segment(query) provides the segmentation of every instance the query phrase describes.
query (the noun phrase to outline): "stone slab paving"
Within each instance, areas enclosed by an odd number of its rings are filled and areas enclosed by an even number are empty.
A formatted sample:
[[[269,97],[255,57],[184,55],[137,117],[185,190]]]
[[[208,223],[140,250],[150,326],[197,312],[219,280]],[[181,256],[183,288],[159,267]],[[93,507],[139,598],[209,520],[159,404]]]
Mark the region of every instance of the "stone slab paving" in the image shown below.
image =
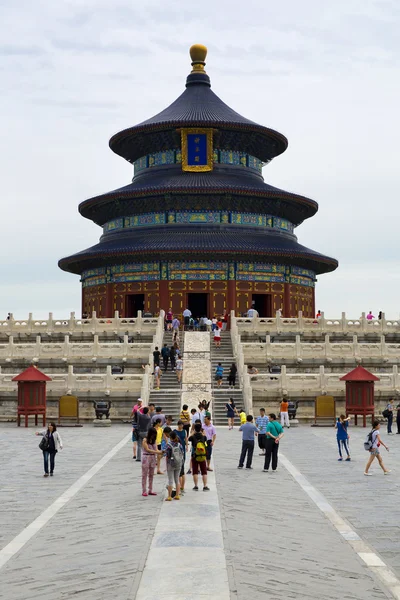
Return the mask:
[[[390,475],[384,476],[375,458],[370,470],[371,477],[362,476],[369,455],[363,448],[363,442],[369,430],[358,427],[349,427],[352,462],[337,462],[337,447],[334,429],[327,428],[303,427],[289,431],[282,449],[286,455],[309,480],[314,486],[318,488],[335,507],[342,517],[346,518],[361,537],[375,549],[400,579],[400,435],[387,436],[384,426],[381,430],[382,439],[390,447],[389,454],[382,448],[381,453],[386,467],[392,471]]]
[[[275,474],[262,472],[263,458],[255,454],[252,471],[237,469],[241,443],[239,431],[219,430],[214,456],[223,522],[225,549],[231,586],[231,597],[244,600],[250,597],[255,600],[288,598],[330,600],[338,599],[361,600],[391,597],[374,577],[371,572],[284,468],[280,468]],[[311,434],[307,427],[289,431],[282,443],[282,448],[296,466],[301,468],[298,456],[302,454],[309,462],[311,474],[312,457],[318,453],[308,441]],[[336,487],[336,500],[346,495],[346,489],[339,477],[334,475],[337,471],[336,455],[333,448],[333,458],[321,474],[322,479],[331,480],[331,488]],[[379,506],[375,500],[374,510],[380,512]],[[326,443],[322,453],[326,457]],[[359,497],[359,503],[364,504],[364,500]]]
[[[156,477],[157,497],[141,498],[140,465],[132,460],[131,444],[127,443],[0,571],[0,597],[9,600],[33,600],[49,593],[56,600],[78,597],[84,600],[102,599],[135,600],[143,591],[145,599],[164,594],[163,600],[178,596],[168,593],[176,579],[173,574],[176,563],[183,573],[181,599],[216,598],[214,590],[228,568],[231,599],[247,600],[291,598],[330,600],[337,599],[372,600],[390,597],[361,560],[283,467],[275,475],[262,473],[262,457],[254,456],[254,471],[236,470],[241,443],[239,431],[220,428],[215,451],[215,469],[219,497],[191,490],[191,477],[186,485],[188,492],[180,502],[163,504],[165,477]],[[353,463],[337,463],[334,430],[302,427],[288,432],[282,443],[282,450],[289,459],[350,523],[360,536],[367,540],[394,569],[399,569],[397,484],[396,477],[383,477],[374,468],[374,477],[366,478],[362,474],[367,452],[361,449],[365,431],[352,432]],[[43,479],[39,438],[33,436],[33,430],[0,425],[0,450],[2,458],[0,477],[0,550],[37,517],[125,436],[130,427],[114,425],[110,428],[60,429],[65,448],[57,457],[55,477]],[[390,469],[400,456],[400,436],[389,438],[394,451],[387,460]],[[198,580],[192,570],[193,554],[198,562],[202,580],[209,579],[194,593],[190,586]],[[223,538],[215,531],[221,517]],[[219,551],[223,540],[225,557]],[[168,548],[168,566],[164,557]]]

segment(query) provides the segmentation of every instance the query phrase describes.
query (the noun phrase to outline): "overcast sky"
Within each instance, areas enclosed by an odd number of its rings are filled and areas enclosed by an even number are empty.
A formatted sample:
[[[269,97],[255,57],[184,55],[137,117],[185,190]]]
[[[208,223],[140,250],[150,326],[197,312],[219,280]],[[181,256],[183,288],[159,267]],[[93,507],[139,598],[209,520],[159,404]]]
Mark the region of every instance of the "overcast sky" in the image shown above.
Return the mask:
[[[22,318],[29,312],[42,317],[50,311],[60,318],[73,310],[80,313],[80,277],[58,270],[57,259],[97,244],[101,229],[78,214],[79,202],[131,182],[132,166],[109,150],[108,140],[114,133],[150,117],[169,105],[183,90],[190,65],[188,49],[194,42],[208,45],[207,69],[214,92],[242,115],[283,133],[289,140],[289,149],[263,169],[267,183],[316,199],[320,212],[295,230],[300,243],[340,260],[337,272],[320,276],[316,289],[317,307],[330,316],[339,316],[343,310],[353,317],[370,310],[398,317],[400,310],[400,275],[398,266],[400,123],[400,3],[396,0],[279,0],[248,0],[238,3],[225,0],[190,3],[179,0],[149,0],[145,3],[125,0],[38,0],[0,0],[0,105],[1,125],[0,166],[2,197],[0,319],[10,311]]]

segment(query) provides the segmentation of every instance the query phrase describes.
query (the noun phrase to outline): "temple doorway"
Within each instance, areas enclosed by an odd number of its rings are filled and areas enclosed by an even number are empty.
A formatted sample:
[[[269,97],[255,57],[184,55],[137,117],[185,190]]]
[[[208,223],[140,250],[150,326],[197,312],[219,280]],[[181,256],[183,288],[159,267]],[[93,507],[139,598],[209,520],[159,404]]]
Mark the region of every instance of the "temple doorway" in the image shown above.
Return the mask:
[[[137,317],[137,313],[140,309],[143,313],[144,307],[144,302],[145,298],[144,294],[132,294],[126,296],[126,311],[125,318],[133,318]]]
[[[210,294],[204,293],[189,293],[187,296],[187,304],[190,311],[191,311],[194,318],[205,316],[210,317],[208,314],[208,295]]]
[[[271,294],[252,294],[252,306],[258,313],[260,317],[272,317],[272,298]]]

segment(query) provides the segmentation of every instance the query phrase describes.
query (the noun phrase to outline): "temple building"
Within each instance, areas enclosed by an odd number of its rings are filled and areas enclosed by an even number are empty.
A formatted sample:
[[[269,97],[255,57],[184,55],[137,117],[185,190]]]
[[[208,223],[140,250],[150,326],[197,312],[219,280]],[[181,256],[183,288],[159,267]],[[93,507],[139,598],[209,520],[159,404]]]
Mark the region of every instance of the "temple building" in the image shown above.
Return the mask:
[[[314,200],[282,190],[265,183],[262,173],[263,166],[286,150],[288,142],[282,134],[247,119],[225,104],[211,89],[210,79],[205,70],[206,47],[194,44],[190,50],[193,68],[186,81],[186,89],[170,106],[152,118],[115,134],[109,143],[111,149],[133,165],[134,175],[129,185],[84,201],[79,206],[80,214],[104,228],[98,244],[59,261],[60,269],[80,275],[82,284],[82,311],[90,314],[94,309],[98,316],[112,316],[117,309],[122,317],[135,317],[138,310],[154,314],[170,308],[178,315],[187,307],[197,316],[220,314],[233,309],[240,315],[253,306],[264,317],[272,316],[280,308],[284,317],[296,316],[300,309],[307,318],[315,314],[314,290],[317,275],[336,270],[337,261],[300,245],[294,232],[295,228],[318,211],[318,205]]]

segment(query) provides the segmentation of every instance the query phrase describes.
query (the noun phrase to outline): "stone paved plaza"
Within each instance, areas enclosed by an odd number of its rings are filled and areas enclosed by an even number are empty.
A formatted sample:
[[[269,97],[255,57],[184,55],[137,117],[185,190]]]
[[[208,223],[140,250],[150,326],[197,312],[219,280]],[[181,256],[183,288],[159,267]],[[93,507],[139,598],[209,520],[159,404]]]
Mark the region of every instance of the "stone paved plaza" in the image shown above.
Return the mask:
[[[384,437],[391,450],[383,455],[391,474],[385,478],[375,463],[371,468],[372,478],[362,476],[367,455],[362,446],[365,429],[351,429],[352,463],[338,463],[334,429],[304,426],[288,431],[281,444],[282,459],[276,474],[262,472],[262,458],[255,452],[252,471],[236,469],[241,442],[238,431],[219,427],[214,457],[215,472],[210,477],[211,493],[193,492],[191,476],[186,484],[187,492],[180,502],[164,503],[165,476],[156,476],[155,489],[160,495],[146,498],[141,497],[140,465],[132,460],[129,426],[115,425],[108,429],[95,429],[89,425],[79,428],[60,428],[65,449],[57,455],[55,477],[43,479],[42,457],[33,428],[19,429],[14,425],[1,425],[0,430],[1,473],[0,508],[0,597],[8,600],[32,600],[51,593],[52,599],[61,600],[68,598],[134,600],[211,598],[220,599],[357,599],[400,598],[400,525],[399,484],[400,436]]]

